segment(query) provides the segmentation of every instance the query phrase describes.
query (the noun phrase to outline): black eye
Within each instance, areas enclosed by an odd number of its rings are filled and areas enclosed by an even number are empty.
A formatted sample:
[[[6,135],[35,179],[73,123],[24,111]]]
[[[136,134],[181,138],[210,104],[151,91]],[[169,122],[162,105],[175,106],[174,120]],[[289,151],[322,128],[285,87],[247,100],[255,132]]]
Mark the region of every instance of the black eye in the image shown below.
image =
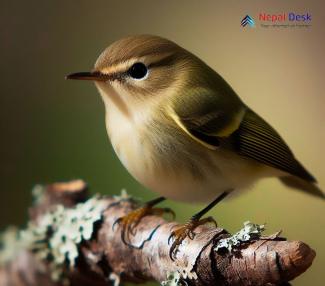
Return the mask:
[[[132,78],[137,79],[141,79],[145,77],[147,75],[148,71],[147,67],[142,63],[136,63],[132,65],[128,71],[128,73]]]

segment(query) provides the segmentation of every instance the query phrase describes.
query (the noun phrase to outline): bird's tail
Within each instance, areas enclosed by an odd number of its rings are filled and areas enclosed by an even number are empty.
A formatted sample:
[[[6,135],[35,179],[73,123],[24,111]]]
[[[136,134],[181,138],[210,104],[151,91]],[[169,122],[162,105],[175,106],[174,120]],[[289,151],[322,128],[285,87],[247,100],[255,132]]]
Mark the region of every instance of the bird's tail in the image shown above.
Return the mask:
[[[325,199],[325,195],[323,191],[314,183],[313,182],[309,182],[300,178],[293,176],[287,176],[279,178],[286,186],[296,189],[320,198]]]

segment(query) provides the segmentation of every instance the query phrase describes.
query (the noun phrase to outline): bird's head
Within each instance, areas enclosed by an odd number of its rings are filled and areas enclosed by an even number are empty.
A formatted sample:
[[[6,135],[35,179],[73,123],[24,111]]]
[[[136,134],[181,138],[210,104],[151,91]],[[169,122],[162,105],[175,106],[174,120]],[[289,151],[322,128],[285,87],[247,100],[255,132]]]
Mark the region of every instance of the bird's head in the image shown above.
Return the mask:
[[[122,110],[130,109],[130,105],[135,106],[139,104],[143,105],[150,102],[156,102],[173,94],[179,89],[184,87],[188,81],[189,74],[203,63],[192,54],[171,41],[157,36],[145,35],[138,35],[124,38],[115,42],[105,49],[96,61],[94,68],[91,72],[81,72],[68,75],[67,79],[90,80],[94,81],[102,96],[105,103],[109,104],[113,101]],[[190,82],[195,82],[192,76]]]

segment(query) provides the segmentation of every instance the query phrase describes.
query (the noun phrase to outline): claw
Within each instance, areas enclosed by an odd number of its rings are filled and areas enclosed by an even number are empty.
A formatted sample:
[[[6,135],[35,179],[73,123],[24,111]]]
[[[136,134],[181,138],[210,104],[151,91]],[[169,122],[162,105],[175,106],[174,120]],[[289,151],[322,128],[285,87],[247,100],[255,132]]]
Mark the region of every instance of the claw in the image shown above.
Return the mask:
[[[195,234],[196,234],[194,231],[198,226],[203,225],[209,223],[213,223],[217,228],[217,224],[216,222],[212,217],[208,217],[200,220],[194,217],[191,220],[185,224],[172,232],[168,239],[168,244],[170,244],[170,242],[174,237],[174,241],[170,248],[169,255],[172,261],[174,261],[179,247],[186,238],[187,237],[192,240],[195,238]]]
[[[131,246],[132,246],[132,244],[130,240],[130,235],[134,236],[136,233],[136,228],[139,224],[141,221],[143,217],[150,215],[157,215],[161,216],[165,213],[171,214],[174,218],[175,214],[170,208],[154,208],[150,205],[146,204],[148,205],[146,205],[131,212],[123,217],[116,219],[112,226],[113,231],[117,224],[121,226],[121,238],[124,244]]]

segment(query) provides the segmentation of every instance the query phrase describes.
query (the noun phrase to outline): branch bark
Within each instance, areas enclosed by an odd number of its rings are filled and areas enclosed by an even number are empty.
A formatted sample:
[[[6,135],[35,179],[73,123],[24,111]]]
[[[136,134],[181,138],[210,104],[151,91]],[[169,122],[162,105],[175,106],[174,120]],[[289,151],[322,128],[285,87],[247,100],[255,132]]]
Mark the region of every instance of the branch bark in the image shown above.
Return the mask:
[[[226,229],[203,226],[197,228],[194,240],[186,239],[180,248],[175,263],[169,257],[169,251],[168,238],[171,232],[178,224],[174,222],[168,222],[161,217],[153,216],[146,216],[136,228],[136,232],[132,239],[133,248],[123,244],[119,227],[112,228],[114,221],[137,207],[136,203],[130,199],[121,199],[109,197],[100,199],[105,205],[101,220],[97,222],[91,239],[87,241],[82,241],[78,247],[79,255],[73,268],[66,267],[67,278],[71,285],[81,286],[86,285],[118,285],[118,280],[139,283],[143,283],[150,280],[155,280],[159,282],[166,281],[168,273],[175,273],[180,275],[180,284],[189,285],[238,285],[242,286],[251,285],[284,285],[308,269],[315,256],[315,252],[307,245],[300,241],[288,241],[275,235],[267,237],[263,237],[241,244],[233,251],[218,251],[214,249],[220,240],[230,236]],[[39,285],[48,286],[64,284],[52,281],[47,261],[38,259],[32,251],[26,249],[21,251],[12,261],[0,268],[0,285],[15,286]],[[83,202],[88,198],[86,184],[81,181],[74,181],[69,183],[58,183],[47,186],[46,190],[38,204],[30,209],[30,219],[35,222],[59,204],[71,209],[78,203]]]

